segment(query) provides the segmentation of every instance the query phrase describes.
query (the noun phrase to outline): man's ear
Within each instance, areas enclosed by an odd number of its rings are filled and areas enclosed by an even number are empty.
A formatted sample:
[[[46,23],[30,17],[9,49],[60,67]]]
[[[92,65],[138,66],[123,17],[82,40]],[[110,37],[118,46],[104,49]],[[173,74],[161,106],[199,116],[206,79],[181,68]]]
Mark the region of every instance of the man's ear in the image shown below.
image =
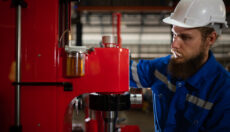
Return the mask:
[[[214,44],[217,39],[217,35],[218,36],[216,32],[214,30],[212,33],[208,35],[207,40],[208,47],[209,45],[210,47]]]

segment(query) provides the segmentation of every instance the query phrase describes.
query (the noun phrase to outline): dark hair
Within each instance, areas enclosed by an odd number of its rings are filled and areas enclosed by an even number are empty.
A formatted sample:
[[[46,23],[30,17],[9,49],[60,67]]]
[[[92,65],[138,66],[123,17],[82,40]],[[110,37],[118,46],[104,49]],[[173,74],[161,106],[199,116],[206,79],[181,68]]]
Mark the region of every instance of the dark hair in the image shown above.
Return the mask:
[[[216,30],[213,29],[215,28],[207,27],[198,27],[200,28],[196,28],[201,32],[202,40],[203,41],[205,41],[207,39],[208,35],[209,35]],[[218,36],[217,37],[218,39]]]

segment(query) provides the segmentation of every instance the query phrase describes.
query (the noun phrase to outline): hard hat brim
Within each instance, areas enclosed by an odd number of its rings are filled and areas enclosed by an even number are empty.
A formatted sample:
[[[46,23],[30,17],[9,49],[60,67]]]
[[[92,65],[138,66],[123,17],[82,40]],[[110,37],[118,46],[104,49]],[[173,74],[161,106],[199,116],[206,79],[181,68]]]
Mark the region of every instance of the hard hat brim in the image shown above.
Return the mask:
[[[171,18],[172,17],[167,17],[163,19],[163,22],[167,24],[169,24],[180,27],[187,28],[195,28],[196,26],[187,25],[187,24],[181,22]]]

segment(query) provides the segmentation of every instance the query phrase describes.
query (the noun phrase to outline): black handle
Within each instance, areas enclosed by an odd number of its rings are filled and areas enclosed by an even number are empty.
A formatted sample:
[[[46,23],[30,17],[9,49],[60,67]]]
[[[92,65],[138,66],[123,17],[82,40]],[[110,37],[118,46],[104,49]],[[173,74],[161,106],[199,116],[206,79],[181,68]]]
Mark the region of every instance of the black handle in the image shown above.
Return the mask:
[[[72,83],[68,82],[13,82],[13,85],[29,86],[63,86],[64,87],[64,91],[73,91]]]

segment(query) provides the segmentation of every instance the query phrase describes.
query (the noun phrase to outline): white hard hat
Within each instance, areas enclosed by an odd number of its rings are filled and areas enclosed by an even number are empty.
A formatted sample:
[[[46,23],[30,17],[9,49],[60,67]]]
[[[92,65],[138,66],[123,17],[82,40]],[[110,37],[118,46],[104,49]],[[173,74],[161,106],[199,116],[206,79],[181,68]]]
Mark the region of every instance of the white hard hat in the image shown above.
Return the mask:
[[[203,27],[204,26],[213,25],[217,23],[219,24],[223,24],[226,28],[227,27],[226,14],[226,9],[223,0],[180,0],[180,1],[172,14],[171,12],[171,16],[168,17],[164,19],[163,18],[163,22],[177,26],[187,28]]]

